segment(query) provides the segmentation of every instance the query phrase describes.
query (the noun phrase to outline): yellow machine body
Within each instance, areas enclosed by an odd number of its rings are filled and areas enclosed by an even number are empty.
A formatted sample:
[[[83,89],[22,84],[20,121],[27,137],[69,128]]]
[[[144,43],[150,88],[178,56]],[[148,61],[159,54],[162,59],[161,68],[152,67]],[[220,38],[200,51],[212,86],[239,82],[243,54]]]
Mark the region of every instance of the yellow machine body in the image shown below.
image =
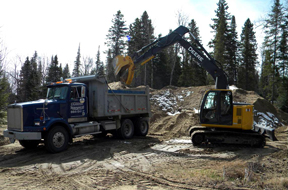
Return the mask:
[[[120,76],[120,80],[124,82],[128,85],[130,85],[132,82],[134,76],[134,72],[135,68],[132,58],[130,56],[126,56],[118,55],[113,60],[114,74]]]
[[[210,124],[200,124],[203,126],[217,128],[238,129],[245,130],[252,130],[253,126],[254,119],[253,118],[253,105],[233,105],[233,124],[231,125]]]
[[[202,126],[214,128],[238,129],[243,130],[253,130],[254,117],[253,110],[253,105],[249,104],[237,103],[233,103],[232,91],[228,89],[212,89],[207,91],[206,91],[203,97],[200,110],[200,122]]]

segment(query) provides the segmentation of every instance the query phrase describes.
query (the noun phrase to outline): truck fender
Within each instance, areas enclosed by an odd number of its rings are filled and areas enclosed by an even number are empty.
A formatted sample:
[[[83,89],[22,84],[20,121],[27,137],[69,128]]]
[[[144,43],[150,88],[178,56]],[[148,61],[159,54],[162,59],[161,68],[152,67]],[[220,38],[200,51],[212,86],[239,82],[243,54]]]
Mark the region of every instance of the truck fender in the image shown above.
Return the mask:
[[[54,126],[59,125],[63,126],[67,131],[69,135],[69,142],[72,142],[72,139],[73,131],[70,125],[64,120],[60,118],[55,118],[57,119],[53,119],[47,122],[46,125],[46,131],[47,131],[51,130]]]

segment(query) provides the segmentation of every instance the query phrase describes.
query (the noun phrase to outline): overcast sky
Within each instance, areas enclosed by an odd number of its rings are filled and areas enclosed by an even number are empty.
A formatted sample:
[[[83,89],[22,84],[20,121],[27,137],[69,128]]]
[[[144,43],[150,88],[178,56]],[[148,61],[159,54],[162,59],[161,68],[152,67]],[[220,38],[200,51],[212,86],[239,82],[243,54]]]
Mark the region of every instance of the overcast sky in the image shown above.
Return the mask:
[[[9,62],[8,67],[13,64],[16,56],[24,58],[28,56],[31,57],[35,51],[41,56],[51,57],[53,55],[57,55],[61,64],[64,65],[68,62],[71,70],[76,57],[79,43],[81,50],[81,57],[89,56],[95,59],[99,44],[101,52],[107,48],[104,44],[108,30],[112,24],[113,15],[119,10],[123,13],[127,26],[135,21],[136,17],[140,18],[144,11],[147,11],[150,18],[155,29],[155,35],[161,34],[166,35],[169,31],[177,28],[177,20],[176,13],[180,11],[191,19],[195,20],[199,28],[202,41],[205,47],[213,36],[209,24],[212,24],[211,18],[215,18],[215,11],[219,0],[147,0],[143,1],[129,0],[105,0],[101,1],[91,0],[83,0],[79,1],[69,0],[0,0],[0,36],[8,50],[8,57]],[[245,21],[249,18],[256,26],[259,20],[264,18],[271,9],[274,0],[226,0],[229,7],[228,11],[231,15],[235,15],[238,32],[239,36]],[[256,30],[258,44],[260,44],[263,36],[259,26]],[[103,53],[100,60],[105,61],[105,56]]]

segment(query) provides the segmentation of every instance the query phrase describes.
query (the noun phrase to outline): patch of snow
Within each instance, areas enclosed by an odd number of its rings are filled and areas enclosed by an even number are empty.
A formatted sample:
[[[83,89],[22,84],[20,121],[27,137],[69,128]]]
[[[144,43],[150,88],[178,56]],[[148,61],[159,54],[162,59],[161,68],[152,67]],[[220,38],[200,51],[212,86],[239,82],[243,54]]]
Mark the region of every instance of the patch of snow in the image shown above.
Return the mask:
[[[270,127],[274,128],[280,125],[283,125],[279,120],[273,113],[267,112],[266,114],[262,112],[257,112],[256,115],[257,118],[258,116],[258,123],[256,123],[264,126],[269,127]]]
[[[166,113],[170,116],[174,116],[180,114],[180,113],[181,112],[177,111],[174,113],[168,112]]]
[[[233,90],[238,89],[235,85],[232,85],[228,87],[230,88],[228,89]]]
[[[178,95],[177,98],[179,101],[184,101],[183,96],[182,95]]]
[[[199,109],[193,108],[194,109],[194,113],[200,113],[200,110]]]
[[[176,144],[191,144],[191,140],[185,139],[172,139],[168,141],[164,141],[167,143]]]
[[[161,110],[165,112],[170,112],[168,113],[173,114],[175,113],[174,106],[177,105],[177,99],[174,95],[170,93],[170,90],[165,90],[163,94],[157,95],[153,95],[150,99],[150,100],[155,102],[155,105],[158,105],[161,109]]]

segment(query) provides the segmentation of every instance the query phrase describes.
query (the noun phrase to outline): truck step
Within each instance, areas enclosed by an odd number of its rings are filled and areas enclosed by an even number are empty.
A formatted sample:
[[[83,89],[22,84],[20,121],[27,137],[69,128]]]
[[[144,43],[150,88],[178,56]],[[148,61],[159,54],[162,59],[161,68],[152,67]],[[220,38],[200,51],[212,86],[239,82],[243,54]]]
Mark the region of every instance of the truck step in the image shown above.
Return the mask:
[[[99,132],[88,133],[75,135],[74,137],[80,137],[86,135],[100,134],[103,133],[101,131]]]

